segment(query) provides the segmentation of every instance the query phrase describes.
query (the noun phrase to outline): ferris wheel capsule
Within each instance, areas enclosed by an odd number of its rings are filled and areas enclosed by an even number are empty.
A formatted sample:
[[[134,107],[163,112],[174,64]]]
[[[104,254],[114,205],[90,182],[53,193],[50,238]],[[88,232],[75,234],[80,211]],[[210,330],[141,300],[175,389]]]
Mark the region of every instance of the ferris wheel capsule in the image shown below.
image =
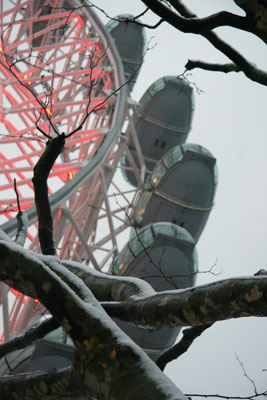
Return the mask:
[[[109,21],[106,25],[106,28],[109,32],[115,42],[117,48],[123,63],[125,74],[125,78],[128,83],[127,85],[130,91],[132,91],[138,77],[143,61],[146,43],[146,37],[144,27],[135,20],[138,23],[128,22],[134,18],[131,14],[122,14]]]
[[[160,222],[147,225],[138,231],[124,248],[115,261],[113,268],[114,274],[120,276],[129,276],[141,278],[147,282],[157,291],[162,291],[187,288],[194,285],[198,268],[197,252],[195,248],[195,243],[191,235],[183,228],[177,225],[166,222]],[[116,321],[119,326],[140,346],[141,346],[152,359],[156,360],[158,356],[173,345],[181,329],[180,327],[168,328],[163,328],[150,332],[123,321]]]
[[[186,80],[172,76],[165,76],[155,81],[146,91],[143,95],[134,111],[133,123],[148,176],[150,175],[158,161],[170,150],[176,146],[184,143],[187,139],[191,127],[194,110],[194,95],[193,90]],[[130,137],[130,142],[129,146],[130,154],[124,153],[122,160],[124,178],[130,183],[135,186],[138,184],[133,169],[129,168],[135,162],[137,170],[141,169],[140,155],[132,137]]]
[[[186,229],[192,236],[197,243],[207,221],[213,205],[218,179],[216,160],[208,150],[201,146],[187,143],[183,145],[177,146],[170,150],[156,166],[148,180],[146,188],[140,196],[135,212],[135,221],[138,226],[144,226],[152,222],[168,221],[178,225]]]

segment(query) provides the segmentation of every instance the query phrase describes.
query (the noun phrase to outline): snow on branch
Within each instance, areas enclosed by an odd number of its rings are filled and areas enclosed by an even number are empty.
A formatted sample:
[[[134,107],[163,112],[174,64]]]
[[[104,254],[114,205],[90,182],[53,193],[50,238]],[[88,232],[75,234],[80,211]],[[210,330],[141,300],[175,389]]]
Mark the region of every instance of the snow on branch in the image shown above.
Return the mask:
[[[253,316],[260,317],[267,316],[267,277],[259,276],[261,277],[242,277],[223,280],[193,288],[161,292],[141,300],[136,300],[119,303],[105,303],[104,306],[110,316],[126,321],[130,319],[137,325],[156,329],[159,326],[163,327],[174,326],[197,326],[209,324],[227,319]]]
[[[168,398],[171,400],[186,399],[180,391],[158,368],[152,360],[136,345],[128,338],[108,316],[85,284],[80,280],[79,286],[83,291],[83,298],[79,297],[54,271],[61,265],[56,257],[47,256],[47,266],[45,262],[46,257],[42,255],[42,260],[19,246],[1,241],[0,246],[1,265],[0,274],[1,280],[25,294],[38,298],[68,333],[74,342],[76,349],[75,361],[72,369],[74,388],[78,378],[80,384],[84,385],[84,391],[89,390],[108,398],[141,399],[145,395],[148,399],[152,392],[155,399],[162,400]],[[72,278],[76,285],[74,274],[69,272],[69,282]],[[36,373],[31,377],[36,383]],[[9,400],[16,399],[10,395]],[[53,272],[51,269],[54,260]],[[3,400],[8,398],[3,396]]]

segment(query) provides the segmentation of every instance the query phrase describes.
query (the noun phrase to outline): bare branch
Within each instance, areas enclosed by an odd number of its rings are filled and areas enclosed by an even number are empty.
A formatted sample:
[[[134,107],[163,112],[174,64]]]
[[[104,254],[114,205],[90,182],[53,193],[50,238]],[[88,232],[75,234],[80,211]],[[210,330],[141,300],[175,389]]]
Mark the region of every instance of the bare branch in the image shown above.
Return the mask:
[[[153,25],[147,24],[143,22],[138,21],[137,18],[139,17],[136,17],[132,18],[127,18],[122,21],[128,23],[133,23],[140,26],[145,27],[149,29],[155,29],[159,27],[164,21],[163,17],[162,19],[161,17],[158,22]]]
[[[216,398],[228,400],[254,400],[261,397],[262,396],[267,397],[267,391],[263,391],[265,392],[262,392],[248,396],[249,395],[243,396],[234,396],[219,394],[201,394],[189,393],[185,393],[185,394],[189,399],[192,398],[198,398],[196,397],[205,398]]]
[[[237,354],[235,354],[236,358],[236,359],[240,365],[242,369],[244,377],[247,378],[248,381],[252,384],[255,395],[257,395],[257,389],[255,383],[248,375],[245,369],[244,365],[240,359],[239,358]]]
[[[172,361],[176,359],[186,352],[197,337],[199,336],[207,329],[211,326],[211,324],[207,324],[209,325],[198,326],[190,328],[183,330],[182,335],[183,333],[183,338],[176,344],[172,347],[166,351],[157,359],[156,363],[162,371],[163,371],[167,364]]]
[[[134,19],[137,19],[145,15],[149,10],[149,9],[147,6],[144,11],[140,13],[136,16],[135,15]]]
[[[16,184],[16,179],[14,179],[14,189],[16,194],[17,200],[18,210],[19,210],[16,217],[17,219],[17,231],[15,239],[15,242],[19,245],[24,246],[25,241],[27,236],[28,224],[28,217],[26,213],[21,211],[19,197]]]
[[[199,32],[199,34],[206,38],[214,47],[220,51],[225,55],[250,79],[254,81],[263,85],[267,86],[267,73],[264,71],[257,68],[254,64],[250,62],[236,50],[231,46],[227,43],[221,39],[212,31],[206,30],[207,31]],[[149,0],[142,0],[148,7],[160,17],[165,19],[169,24],[173,26],[177,29],[186,32],[197,33],[192,30],[185,30],[181,25],[181,21],[179,16],[174,12],[159,1]],[[177,0],[177,3],[179,3],[179,11],[184,17],[188,19],[192,22],[192,18],[196,17],[188,8],[184,7],[183,3]]]
[[[172,5],[175,9],[177,11],[184,17],[187,18],[197,18],[197,15],[195,14],[186,7],[186,5],[184,5],[182,1],[178,0],[169,0],[168,3]]]
[[[210,71],[222,72],[226,73],[233,72],[239,72],[242,70],[236,64],[230,63],[226,64],[210,63],[204,61],[198,60],[188,60],[187,64],[185,66],[186,70],[191,70],[197,68]]]
[[[225,26],[229,26],[249,32],[253,33],[250,26],[248,19],[244,17],[228,12],[224,11],[202,18],[196,18],[196,16],[190,18],[181,16],[174,12],[168,7],[164,5],[161,1],[147,0],[142,0],[149,8],[164,20],[167,21],[181,31],[185,33],[190,33],[201,34],[219,27]],[[180,6],[180,12],[183,10]],[[174,2],[170,2],[171,4]]]
[[[1,62],[2,67],[3,67],[9,71],[12,75],[19,83],[22,86],[28,90],[33,96],[37,102],[41,107],[43,109],[46,116],[51,126],[56,134],[59,135],[59,133],[53,123],[46,109],[46,105],[41,102],[38,97],[34,90],[20,80],[17,75],[14,71],[14,67],[18,61],[18,60],[12,61],[12,64],[9,60],[9,58],[5,51],[5,49],[4,44],[2,44],[2,53],[4,54],[6,62],[6,66],[5,64]],[[50,135],[49,135],[40,128],[37,123],[37,128],[45,137],[50,138]],[[31,57],[31,55],[24,58],[26,59],[20,60],[19,61],[19,62],[24,61],[30,57]],[[2,43],[4,43],[3,36],[4,32],[2,33],[1,39]]]
[[[0,358],[4,357],[8,354],[16,350],[22,349],[30,345],[35,341],[43,337],[52,331],[58,328],[59,326],[58,322],[52,317],[42,322],[37,326],[32,327],[24,334],[11,339],[4,343],[0,344]]]
[[[16,179],[14,179],[14,188],[16,195],[18,208],[19,212],[21,212],[20,205],[19,197],[16,184]]]

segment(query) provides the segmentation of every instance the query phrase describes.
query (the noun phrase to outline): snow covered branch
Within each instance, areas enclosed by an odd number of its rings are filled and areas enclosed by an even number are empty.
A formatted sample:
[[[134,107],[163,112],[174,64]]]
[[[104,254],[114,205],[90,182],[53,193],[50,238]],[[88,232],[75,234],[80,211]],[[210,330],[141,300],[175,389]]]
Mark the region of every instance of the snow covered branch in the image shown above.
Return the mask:
[[[197,326],[209,324],[227,319],[254,316],[259,317],[267,316],[267,277],[242,277],[223,280],[193,288],[161,292],[147,298],[119,303],[105,303],[105,309],[112,317],[124,320],[131,320],[141,326],[148,326],[155,329],[158,326],[165,327],[173,325],[182,326]]]
[[[0,279],[25,294],[39,299],[71,337],[76,347],[75,360],[71,374],[74,384],[78,381],[83,385],[83,391],[88,391],[113,399],[123,398],[128,399],[142,399],[145,393],[148,399],[152,392],[155,399],[185,399],[183,395],[174,385],[158,368],[141,349],[128,338],[107,315],[86,285],[80,279],[69,272],[73,285],[83,292],[83,298],[80,297],[57,275],[63,273],[64,268],[55,257],[47,256],[47,266],[44,261],[46,257],[42,255],[42,260],[18,246],[1,241],[0,246],[1,265],[0,274]],[[28,384],[33,380],[33,387],[39,382],[37,377],[34,373],[31,378],[27,378]],[[13,398],[10,391],[8,400],[17,398],[15,393]],[[54,265],[54,272],[48,267]],[[25,383],[21,382],[20,392]],[[52,377],[46,375],[46,380]],[[8,398],[3,396],[3,400]]]

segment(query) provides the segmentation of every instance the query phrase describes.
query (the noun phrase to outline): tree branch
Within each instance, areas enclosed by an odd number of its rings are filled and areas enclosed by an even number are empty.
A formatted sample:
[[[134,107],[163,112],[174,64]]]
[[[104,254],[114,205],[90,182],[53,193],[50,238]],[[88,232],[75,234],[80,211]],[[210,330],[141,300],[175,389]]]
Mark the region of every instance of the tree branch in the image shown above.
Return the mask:
[[[178,0],[168,0],[168,1],[175,9],[177,11],[184,17],[187,18],[197,18],[197,15],[195,14],[184,5],[182,1]]]
[[[53,235],[53,220],[49,203],[47,179],[55,161],[64,148],[65,142],[65,135],[61,134],[47,142],[47,146],[44,152],[34,167],[34,176],[32,180],[33,182],[35,197],[35,201],[38,219],[38,231],[41,248],[43,254],[52,255],[57,255]]]
[[[17,217],[17,231],[15,239],[15,242],[19,245],[23,247],[25,243],[26,237],[27,239],[28,222],[28,218],[27,213],[19,211],[17,214],[16,219]]]
[[[16,179],[14,179],[14,188],[16,195],[17,199],[18,211],[16,218],[17,218],[17,231],[15,239],[15,242],[19,245],[24,246],[27,235],[28,225],[28,217],[26,213],[21,211],[19,197],[16,184]]]
[[[261,269],[255,273],[254,276],[258,276],[267,275],[267,271],[265,269]]]
[[[233,278],[228,280],[223,280],[193,288],[161,292],[157,292],[146,282],[138,278],[113,276],[102,273],[81,264],[70,261],[64,261],[63,265],[70,271],[81,278],[85,284],[102,304],[110,316],[137,324],[141,327],[156,329],[160,326],[201,326],[221,320],[251,316],[267,316],[267,279],[261,269],[261,276]]]
[[[201,18],[196,18],[196,16],[190,18],[181,16],[174,12],[168,7],[163,3],[157,0],[143,0],[144,3],[154,12],[164,20],[171,21],[176,28],[185,33],[190,33],[201,34],[219,27],[228,26],[252,33],[253,33],[251,27],[247,18],[229,12],[223,11],[211,15],[207,17]],[[178,7],[177,3],[175,9],[181,13],[182,7]],[[174,2],[170,1],[170,4],[174,5]]]
[[[126,302],[118,303],[104,303],[103,306],[110,316],[126,321],[131,321],[141,327],[149,327],[156,330],[158,327],[179,326],[196,326],[208,324],[228,319],[255,316],[260,317],[267,316],[267,277],[260,277],[234,278],[215,282],[197,287],[174,291],[167,291],[150,296],[141,300],[130,300]]]
[[[0,279],[21,292],[39,299],[68,333],[76,346],[75,360],[72,371],[72,379],[80,384],[80,392],[85,393],[89,390],[99,395],[97,398],[123,399],[127,400],[149,398],[152,392],[155,400],[163,400],[167,398],[171,400],[186,399],[177,387],[162,373],[148,356],[126,336],[108,316],[90,291],[77,276],[78,284],[83,286],[83,292],[86,296],[86,301],[77,296],[61,278],[44,263],[46,257],[49,265],[53,260],[59,264],[56,258],[49,256],[42,256],[42,260],[14,244],[0,242],[0,258],[1,262]],[[6,395],[2,400],[17,400],[9,386],[9,399]],[[28,387],[32,379],[28,378]],[[69,279],[76,278],[71,274]],[[69,393],[73,393],[72,387]]]
[[[145,281],[141,279],[132,277],[125,277],[110,275],[99,272],[94,269],[76,262],[68,261],[62,261],[62,264],[71,272],[78,276],[93,293],[96,298],[100,301],[127,301],[127,299],[139,299],[156,294],[155,290]]]
[[[214,47],[220,51],[226,56],[250,79],[260,84],[267,86],[267,74],[265,71],[258,69],[255,65],[251,63],[236,50],[231,46],[218,37],[214,32],[207,30],[202,32],[199,32],[199,34],[206,38]],[[186,32],[196,33],[193,29],[189,30],[190,29],[185,30],[181,27],[181,23],[180,16],[162,3],[157,0],[142,0],[142,2],[148,6],[151,10],[161,18],[164,18],[166,22],[173,26],[177,29]],[[191,12],[188,8],[184,7],[183,3],[177,0],[177,7],[179,3],[179,12],[190,21],[197,16]],[[254,31],[251,33],[255,33]]]
[[[256,35],[266,43],[267,43],[267,5],[266,0],[256,0],[252,1],[242,0],[234,0],[237,6],[241,8],[246,14],[246,17],[251,27],[253,34]]]
[[[204,394],[188,393],[184,394],[190,399],[191,398],[202,398],[209,399],[209,398],[213,399],[213,398],[229,400],[254,400],[260,397],[261,398],[262,396],[265,397],[267,396],[267,391],[266,391],[255,394],[243,396],[233,396],[221,394],[215,393],[217,394]]]
[[[197,326],[183,330],[183,338],[177,343],[172,347],[166,351],[157,359],[156,363],[161,370],[163,371],[167,364],[172,361],[176,359],[186,352],[197,337],[199,336],[207,329],[211,326],[211,324],[207,324],[209,325]]]
[[[66,398],[73,395],[73,398],[78,398],[79,391],[80,387],[79,383],[72,378],[72,373],[71,368],[57,371],[52,369],[43,373],[39,371],[32,373],[21,374],[6,376],[0,378],[0,384],[1,400],[9,400],[26,399],[37,400],[42,399],[46,400],[48,397],[60,399]]]
[[[187,65],[186,63],[185,67],[187,70],[191,70],[197,68],[199,68],[204,70],[222,72],[226,73],[233,72],[240,72],[241,70],[236,64],[232,63],[225,64],[209,63],[204,61],[198,60],[188,60]]]
[[[50,318],[31,328],[24,334],[11,339],[4,343],[0,344],[0,358],[4,357],[8,354],[16,350],[22,349],[30,345],[35,341],[43,337],[52,331],[58,328],[59,326],[58,322],[54,318]]]

